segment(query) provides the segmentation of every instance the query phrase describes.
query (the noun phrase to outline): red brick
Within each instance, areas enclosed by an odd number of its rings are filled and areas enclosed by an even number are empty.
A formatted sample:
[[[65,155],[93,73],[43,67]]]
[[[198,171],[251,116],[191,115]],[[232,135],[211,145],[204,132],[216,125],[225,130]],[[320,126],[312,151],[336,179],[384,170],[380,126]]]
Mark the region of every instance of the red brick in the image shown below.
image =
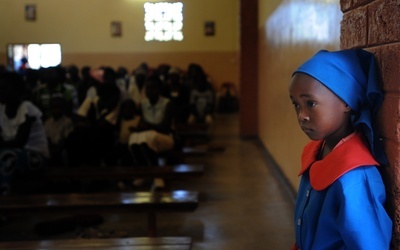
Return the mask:
[[[399,146],[399,142],[396,140],[384,139],[383,141],[383,145],[388,161],[388,165],[384,166],[384,171],[382,171],[383,175],[382,176],[386,185],[388,189],[387,191],[393,191],[394,187],[392,186],[394,185],[400,181],[399,176],[400,178],[399,156],[399,152],[398,150]],[[393,192],[389,192],[387,193],[391,193]]]
[[[395,190],[393,177],[397,175],[394,174],[394,169],[390,166],[386,167],[381,168],[381,171],[382,177],[386,187],[386,195],[387,193],[386,202],[387,200],[386,207],[390,217],[393,218],[395,214],[396,207],[394,204],[395,199],[399,195],[395,195],[396,192],[393,190]],[[396,145],[388,145],[392,147]],[[400,203],[400,199],[399,202],[396,203]]]
[[[344,13],[352,9],[352,0],[340,0],[341,11]]]
[[[375,2],[368,6],[368,45],[370,46],[391,43],[400,41],[400,22],[397,21],[400,20],[400,1],[396,0],[380,0]]]
[[[358,7],[363,6],[371,2],[373,2],[373,0],[353,0],[353,6],[351,7],[355,8]]]
[[[378,83],[381,89],[384,90],[383,85],[382,77],[381,76],[381,68],[382,63],[381,58],[381,52],[382,48],[380,47],[375,47],[371,48],[366,48],[364,49],[374,54],[376,60],[378,73]]]
[[[380,60],[381,64],[380,66],[382,78],[384,85],[383,87],[385,91],[400,91],[400,44],[395,44],[391,45],[385,46],[380,47],[381,52],[380,53]]]
[[[341,48],[349,48],[362,47],[366,47],[367,43],[367,10],[364,6],[363,8],[359,8],[348,12],[343,15],[343,19],[341,25],[341,39],[340,37]]]
[[[400,188],[396,183],[400,183],[399,151],[400,146],[398,141],[394,140],[385,140],[384,143],[385,150],[389,161],[389,166],[384,167],[381,172],[383,179],[385,183],[387,194],[387,206],[389,214],[392,218],[398,217],[400,220],[400,207],[398,206],[400,203]],[[399,232],[395,234],[400,238],[400,228],[399,223],[394,223],[398,226],[395,226],[394,231]]]
[[[390,169],[389,173],[393,174],[394,172],[397,174],[390,177],[390,181],[393,183],[397,183],[400,182],[400,175],[399,156],[399,151],[398,153],[399,146],[399,142],[394,140],[390,140],[386,139],[384,142],[384,146],[385,150],[389,163]]]
[[[391,139],[396,141],[400,141],[400,116],[399,112],[400,102],[400,97],[395,93],[386,93],[381,107],[378,113],[377,119],[378,119],[379,128],[380,134],[384,137],[382,138]]]
[[[387,206],[389,214],[393,219],[394,225],[393,230],[392,249],[399,249],[400,243],[400,164],[400,147],[399,143],[400,139],[400,100],[399,91],[385,91],[384,100],[378,114],[378,122],[383,139],[385,151],[389,162],[389,168],[385,169],[385,174],[383,175],[387,189],[388,196],[387,198],[388,202]],[[399,56],[395,54],[391,55],[396,46],[378,46],[379,54],[379,61],[384,75],[389,75],[392,73],[387,69],[387,65],[392,59],[388,58],[397,57]],[[388,82],[387,76],[384,80],[385,88],[387,90]]]
[[[391,180],[390,184],[386,182],[387,191],[388,195],[388,209],[389,214],[392,218],[394,223],[393,230],[393,236],[392,240],[393,246],[391,249],[399,249],[398,247],[400,240],[400,188],[398,184],[400,181],[399,177],[400,173],[398,166],[396,167],[390,167],[388,172],[391,176]],[[399,144],[395,145],[389,145],[390,148],[399,149]],[[399,158],[397,156],[397,162],[399,162]]]

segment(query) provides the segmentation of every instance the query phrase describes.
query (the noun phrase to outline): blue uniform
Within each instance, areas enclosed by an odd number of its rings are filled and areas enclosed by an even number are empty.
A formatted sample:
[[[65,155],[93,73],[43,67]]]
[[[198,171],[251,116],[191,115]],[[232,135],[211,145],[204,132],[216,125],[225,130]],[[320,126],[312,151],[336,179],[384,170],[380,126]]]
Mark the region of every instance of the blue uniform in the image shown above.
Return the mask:
[[[302,176],[297,199],[294,218],[296,237],[296,245],[298,249],[330,249],[334,250],[341,249],[375,249],[389,249],[392,232],[392,222],[385,210],[384,205],[386,200],[385,187],[377,167],[378,163],[373,158],[363,140],[361,134],[356,135],[336,148],[327,156],[323,160],[317,161],[317,155],[322,142],[311,142],[305,147],[302,158]]]

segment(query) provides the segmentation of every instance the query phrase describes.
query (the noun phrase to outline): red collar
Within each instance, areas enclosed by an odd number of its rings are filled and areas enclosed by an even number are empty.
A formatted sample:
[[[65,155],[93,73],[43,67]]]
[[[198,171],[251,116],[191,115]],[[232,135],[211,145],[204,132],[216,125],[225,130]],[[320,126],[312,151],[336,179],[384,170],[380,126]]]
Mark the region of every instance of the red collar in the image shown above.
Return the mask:
[[[338,146],[333,150],[322,160],[315,160],[321,147],[323,141],[312,141],[305,146],[302,156],[302,167],[299,175],[303,174],[308,169],[310,169],[310,182],[312,187],[316,190],[321,191],[329,186],[340,177],[351,170],[361,166],[372,165],[378,166],[379,164],[373,157],[364,141],[361,133],[357,133],[357,134],[342,144]]]

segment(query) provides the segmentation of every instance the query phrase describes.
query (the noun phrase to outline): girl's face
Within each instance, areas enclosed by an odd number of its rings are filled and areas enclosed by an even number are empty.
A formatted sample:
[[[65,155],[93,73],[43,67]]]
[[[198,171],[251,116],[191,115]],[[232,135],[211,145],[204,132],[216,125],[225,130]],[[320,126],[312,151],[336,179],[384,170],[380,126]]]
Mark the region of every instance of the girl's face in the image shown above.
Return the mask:
[[[309,75],[301,73],[296,73],[292,78],[289,89],[290,98],[294,106],[299,124],[304,133],[312,140],[326,140],[329,144],[329,141],[336,143],[353,131],[350,118],[350,114],[351,108],[346,105],[343,101],[321,83]]]

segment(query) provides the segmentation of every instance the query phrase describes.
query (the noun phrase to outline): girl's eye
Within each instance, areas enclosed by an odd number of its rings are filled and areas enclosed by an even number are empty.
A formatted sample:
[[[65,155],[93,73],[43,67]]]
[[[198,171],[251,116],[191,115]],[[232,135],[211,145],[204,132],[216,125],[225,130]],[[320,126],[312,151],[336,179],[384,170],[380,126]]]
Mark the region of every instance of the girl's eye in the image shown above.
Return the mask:
[[[315,106],[316,106],[316,102],[312,101],[307,101],[307,106],[311,108]]]
[[[299,104],[295,103],[292,103],[292,105],[293,105],[295,109],[299,108]]]

